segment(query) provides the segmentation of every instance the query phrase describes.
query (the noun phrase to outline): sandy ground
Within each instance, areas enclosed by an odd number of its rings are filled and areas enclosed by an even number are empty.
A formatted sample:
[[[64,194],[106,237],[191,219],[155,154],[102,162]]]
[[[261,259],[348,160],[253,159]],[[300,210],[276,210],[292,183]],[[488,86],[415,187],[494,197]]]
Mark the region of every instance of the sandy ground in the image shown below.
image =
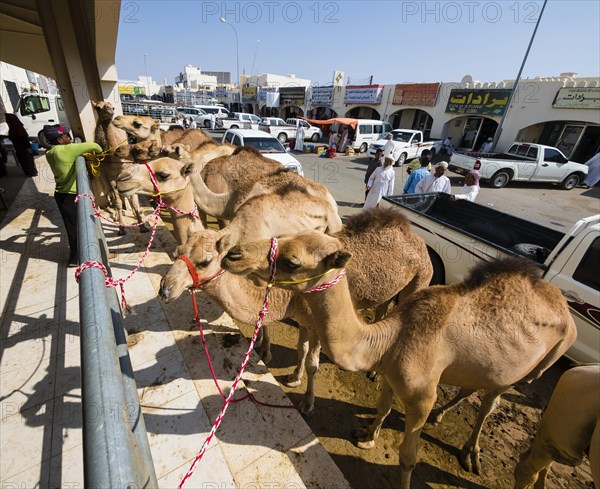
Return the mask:
[[[459,464],[460,449],[467,439],[475,421],[479,400],[476,394],[451,411],[437,427],[425,431],[421,436],[419,461],[413,473],[412,484],[413,489],[461,487],[466,489],[509,488],[513,486],[513,471],[520,453],[527,449],[534,434],[542,412],[560,375],[572,365],[566,359],[562,359],[531,385],[511,390],[503,396],[498,408],[488,417],[480,438],[482,475],[478,476],[464,471]],[[402,402],[395,397],[392,412],[385,421],[375,448],[371,450],[363,450],[355,446],[352,429],[368,424],[375,414],[374,408],[379,392],[378,384],[366,378],[364,374],[345,372],[336,367],[325,355],[321,354],[321,365],[316,381],[315,413],[307,422],[351,484],[357,489],[398,487],[400,474],[398,463],[398,448],[403,436],[404,420]],[[280,383],[293,369],[296,359],[297,327],[277,322],[271,329],[273,359],[268,366]],[[577,468],[554,465],[547,479],[547,488],[593,488],[588,460]],[[301,386],[291,389],[281,384],[295,405],[299,404],[306,387],[306,377]],[[438,388],[438,404],[451,398],[456,389],[444,386]],[[246,336],[252,330],[247,326],[238,324]]]

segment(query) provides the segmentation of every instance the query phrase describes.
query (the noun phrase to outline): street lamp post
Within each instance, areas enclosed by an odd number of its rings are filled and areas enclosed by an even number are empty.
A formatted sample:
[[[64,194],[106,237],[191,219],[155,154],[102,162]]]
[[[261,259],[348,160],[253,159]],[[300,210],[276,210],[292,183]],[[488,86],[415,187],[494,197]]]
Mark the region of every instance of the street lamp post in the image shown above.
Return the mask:
[[[149,100],[150,98],[150,90],[148,76],[147,67],[147,63],[146,58],[147,60],[147,54],[144,54],[144,58],[145,78],[145,83],[147,92],[146,96]]]
[[[223,17],[220,18],[220,23],[229,25],[233,30],[235,34],[236,42],[236,61],[237,75],[238,87],[240,82],[239,67],[239,48],[238,35],[236,30],[234,26],[230,23]]]
[[[255,74],[254,71],[255,63],[260,40],[257,40],[256,43],[255,51],[252,65],[251,74]]]

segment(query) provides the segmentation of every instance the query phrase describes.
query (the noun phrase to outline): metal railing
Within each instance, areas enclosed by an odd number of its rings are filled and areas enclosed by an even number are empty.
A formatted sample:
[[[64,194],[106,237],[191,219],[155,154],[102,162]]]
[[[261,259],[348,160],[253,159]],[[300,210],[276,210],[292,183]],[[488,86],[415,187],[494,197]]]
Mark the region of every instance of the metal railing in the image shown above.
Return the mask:
[[[128,350],[117,293],[114,288],[106,288],[104,274],[99,268],[89,268],[82,272],[79,282],[81,343],[84,472],[84,485],[89,488],[153,488],[158,487],[142,412]],[[90,199],[83,198],[78,201],[78,242],[80,262],[102,262],[110,274],[107,257],[107,247],[100,223],[96,218]],[[90,186],[85,160],[79,156],[76,161],[77,169],[77,189],[79,194],[91,194]]]

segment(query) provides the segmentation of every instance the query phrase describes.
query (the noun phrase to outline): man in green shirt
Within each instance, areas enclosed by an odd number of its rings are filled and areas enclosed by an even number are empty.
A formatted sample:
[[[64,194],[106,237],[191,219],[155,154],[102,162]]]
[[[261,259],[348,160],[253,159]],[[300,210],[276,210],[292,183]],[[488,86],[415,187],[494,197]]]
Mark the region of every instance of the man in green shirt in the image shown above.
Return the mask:
[[[77,192],[76,185],[76,170],[75,159],[86,152],[102,152],[102,148],[97,144],[92,142],[80,143],[73,143],[67,126],[58,124],[44,126],[44,134],[52,146],[46,153],[46,157],[55,178],[56,185],[54,197],[64,222],[67,232],[70,252],[68,266],[78,266],[77,251],[77,209],[75,201]]]

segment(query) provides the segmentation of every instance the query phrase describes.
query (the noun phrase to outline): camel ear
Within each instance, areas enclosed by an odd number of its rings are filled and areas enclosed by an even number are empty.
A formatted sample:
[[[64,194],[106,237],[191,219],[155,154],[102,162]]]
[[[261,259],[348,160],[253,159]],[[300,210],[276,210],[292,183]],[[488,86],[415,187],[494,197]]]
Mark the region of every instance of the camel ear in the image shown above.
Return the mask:
[[[352,254],[344,250],[340,250],[333,253],[326,257],[325,261],[328,268],[334,269],[343,268],[348,262],[352,256]]]
[[[160,123],[161,121],[157,119],[154,119],[154,122],[152,126],[152,131],[159,131],[160,129]]]
[[[232,243],[231,236],[230,234],[224,234],[216,243],[216,248],[218,253],[220,254],[228,250],[232,247]]]
[[[94,101],[92,101],[92,104],[93,108],[96,108],[98,105],[99,104]]]
[[[189,175],[190,174],[195,171],[195,163],[192,161],[188,162],[186,162],[186,163],[182,169],[182,175],[185,176]]]
[[[186,151],[189,152],[191,151],[191,146],[187,144],[180,144],[180,147]]]
[[[185,245],[180,245],[176,247],[175,254],[177,257],[180,256],[184,253]],[[190,238],[192,233],[189,230],[188,233],[188,239]]]

